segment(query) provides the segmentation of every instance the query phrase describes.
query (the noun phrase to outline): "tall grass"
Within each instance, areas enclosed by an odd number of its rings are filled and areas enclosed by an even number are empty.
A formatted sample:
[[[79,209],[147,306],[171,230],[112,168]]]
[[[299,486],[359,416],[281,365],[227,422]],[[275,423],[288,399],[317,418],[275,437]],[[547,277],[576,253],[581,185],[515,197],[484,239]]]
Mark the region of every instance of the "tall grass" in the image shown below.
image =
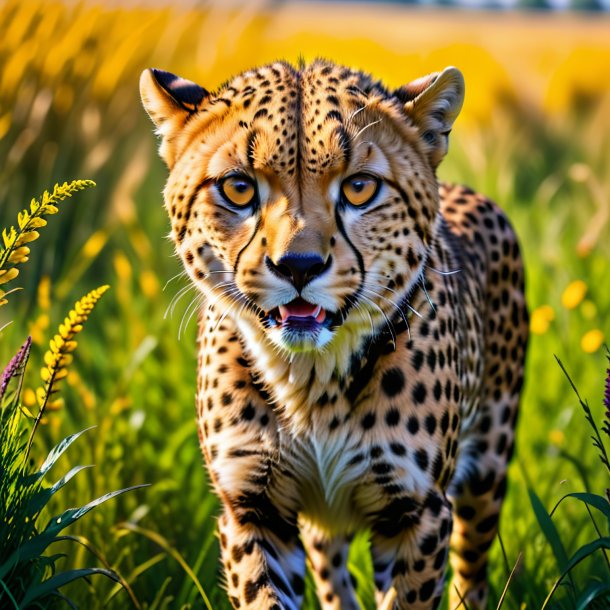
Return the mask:
[[[52,514],[114,489],[151,482],[151,488],[118,497],[73,526],[74,536],[84,535],[104,559],[126,578],[138,603],[146,608],[206,607],[206,595],[213,609],[229,608],[220,583],[215,532],[216,499],[210,493],[197,442],[194,418],[195,367],[194,322],[177,338],[192,292],[180,292],[187,285],[167,239],[168,225],[160,203],[165,171],[155,152],[151,129],[137,97],[139,71],[150,66],[170,69],[212,88],[236,71],[273,58],[323,55],[368,69],[395,85],[451,63],[464,70],[468,88],[466,107],[452,136],[450,154],[439,170],[443,179],[467,183],[497,200],[507,210],[518,231],[526,259],[528,300],[532,309],[532,337],[516,457],[511,467],[509,492],[500,527],[503,545],[493,546],[491,576],[494,600],[509,609],[539,609],[563,571],[540,523],[540,504],[530,505],[531,489],[547,513],[567,493],[599,493],[607,487],[606,473],[589,444],[589,428],[552,355],[559,355],[583,396],[590,397],[592,418],[601,422],[603,341],[608,339],[610,312],[609,274],[610,110],[606,73],[610,55],[606,17],[574,20],[486,16],[402,11],[398,8],[330,7],[324,18],[302,6],[243,10],[162,8],[106,9],[99,5],[7,1],[1,6],[0,71],[0,226],[7,225],[34,190],[75,175],[90,175],[99,186],[88,194],[88,206],[67,206],[39,238],[41,256],[32,258],[18,279],[22,295],[10,295],[0,314],[1,329],[0,360],[6,363],[27,332],[32,336],[31,359],[41,362],[52,326],[93,283],[114,286],[104,297],[103,315],[91,316],[63,385],[65,403],[36,434],[47,449],[89,425],[98,427],[78,440],[79,454],[67,452],[60,460],[66,471],[82,462],[96,464],[62,489],[61,500],[49,499]],[[553,514],[553,523],[567,558],[608,530],[604,519],[593,522],[581,502],[565,500]],[[106,578],[64,588],[82,608],[125,608],[125,596]],[[366,608],[373,607],[365,540],[359,537],[350,558]],[[608,577],[606,563],[597,555],[577,565],[571,576],[579,591]],[[25,408],[36,410],[39,375],[27,374],[21,391]],[[575,608],[571,594],[562,583],[548,603],[558,608]],[[69,567],[86,565],[87,549],[69,552]],[[317,607],[309,586],[306,608]],[[166,310],[176,296],[174,315]]]

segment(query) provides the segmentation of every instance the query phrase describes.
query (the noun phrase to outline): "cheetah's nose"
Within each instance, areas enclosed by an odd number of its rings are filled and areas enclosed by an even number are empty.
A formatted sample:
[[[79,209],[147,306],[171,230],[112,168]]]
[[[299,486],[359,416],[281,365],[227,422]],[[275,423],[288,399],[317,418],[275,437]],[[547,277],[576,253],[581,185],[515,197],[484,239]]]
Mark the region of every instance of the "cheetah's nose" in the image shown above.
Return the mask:
[[[319,254],[313,253],[288,253],[280,258],[277,263],[273,262],[269,256],[265,257],[265,262],[268,268],[276,275],[282,278],[290,280],[300,293],[307,283],[322,274],[330,267],[331,261],[330,255],[325,262]]]

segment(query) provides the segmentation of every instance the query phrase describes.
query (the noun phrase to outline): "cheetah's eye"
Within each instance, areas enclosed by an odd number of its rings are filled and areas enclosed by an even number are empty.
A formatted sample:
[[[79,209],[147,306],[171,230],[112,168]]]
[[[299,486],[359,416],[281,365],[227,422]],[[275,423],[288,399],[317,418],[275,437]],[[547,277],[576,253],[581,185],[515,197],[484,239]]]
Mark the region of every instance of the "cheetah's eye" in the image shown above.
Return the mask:
[[[257,190],[254,181],[245,175],[233,175],[225,178],[219,183],[219,188],[221,193],[226,200],[236,206],[245,207],[253,204],[257,196]]]
[[[354,206],[362,206],[368,203],[374,199],[378,192],[380,184],[380,180],[372,175],[362,173],[351,176],[344,180],[341,186],[342,197],[350,204]]]

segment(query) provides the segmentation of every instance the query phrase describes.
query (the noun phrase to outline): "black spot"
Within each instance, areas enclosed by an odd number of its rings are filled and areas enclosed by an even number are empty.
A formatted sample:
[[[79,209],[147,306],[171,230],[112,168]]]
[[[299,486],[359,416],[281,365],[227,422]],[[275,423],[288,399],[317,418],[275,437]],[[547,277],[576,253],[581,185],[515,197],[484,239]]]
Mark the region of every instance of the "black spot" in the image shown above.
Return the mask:
[[[400,419],[400,412],[396,407],[392,407],[386,412],[385,417],[386,424],[391,427],[395,427],[399,423]]]
[[[436,534],[432,534],[425,536],[419,547],[421,552],[424,556],[428,556],[435,552],[438,543],[438,539]]]
[[[398,559],[394,564],[392,568],[391,573],[392,578],[400,575],[404,575],[407,570],[407,565],[404,559]]]
[[[419,593],[419,597],[422,602],[428,601],[431,597],[434,591],[436,583],[436,579],[429,579],[421,585]]]
[[[494,514],[487,517],[478,523],[476,527],[477,532],[482,533],[486,533],[492,530],[496,525],[498,521],[498,514]]]
[[[388,397],[392,397],[400,393],[404,388],[405,381],[403,372],[398,368],[391,368],[384,373],[381,383],[383,391]]]
[[[416,371],[419,371],[423,363],[424,359],[424,355],[423,351],[420,350],[416,350],[413,354],[411,361],[412,365]]]
[[[414,435],[419,431],[419,422],[416,416],[411,416],[408,420],[407,424],[407,428],[410,433]]]
[[[365,414],[361,421],[361,426],[362,424],[363,429],[367,430],[373,427],[375,423],[376,419],[375,413],[373,412],[367,412],[369,413]]]
[[[441,431],[444,437],[449,427],[449,415],[448,411],[445,411],[441,419]]]
[[[468,505],[463,505],[458,507],[457,512],[458,516],[462,519],[469,521],[475,516],[476,512],[474,508]]]
[[[223,405],[226,406],[230,405],[232,403],[232,399],[231,395],[227,393],[223,393],[221,398],[222,402]]]
[[[470,482],[470,489],[473,495],[478,496],[483,495],[487,493],[492,489],[495,479],[495,472],[490,471],[485,477],[481,478],[480,475],[476,475]]]
[[[429,459],[426,450],[422,448],[416,451],[415,455],[415,459],[420,469],[425,471],[427,468],[429,463]]]
[[[424,570],[425,566],[425,562],[423,559],[419,559],[414,562],[413,566],[413,570],[416,572],[421,572]]]
[[[439,380],[437,379],[434,386],[433,390],[433,394],[435,399],[437,402],[441,399],[442,395],[442,386]]]
[[[415,386],[413,390],[412,397],[415,404],[422,404],[425,402],[427,393],[425,385],[421,382],[418,382]]]
[[[242,419],[248,421],[252,420],[255,416],[255,409],[251,403],[248,403],[244,408],[242,411],[241,415]]]
[[[291,581],[292,588],[295,594],[299,596],[303,595],[304,591],[304,581],[302,577],[298,574],[293,574]]]
[[[429,509],[433,516],[437,516],[439,515],[443,505],[443,501],[439,494],[434,492],[430,492],[427,497],[425,501],[425,506]]]
[[[434,415],[431,414],[426,417],[425,422],[425,426],[428,433],[432,436],[434,433],[436,429],[436,419]]]
[[[373,473],[378,474],[387,474],[393,470],[393,466],[390,464],[386,462],[381,462],[373,464],[372,469]]]
[[[427,358],[427,362],[428,366],[431,370],[431,372],[434,372],[436,364],[436,353],[432,348],[428,353]]]
[[[406,453],[406,449],[402,444],[398,443],[391,443],[390,445],[390,449],[395,455],[400,456],[404,456]]]

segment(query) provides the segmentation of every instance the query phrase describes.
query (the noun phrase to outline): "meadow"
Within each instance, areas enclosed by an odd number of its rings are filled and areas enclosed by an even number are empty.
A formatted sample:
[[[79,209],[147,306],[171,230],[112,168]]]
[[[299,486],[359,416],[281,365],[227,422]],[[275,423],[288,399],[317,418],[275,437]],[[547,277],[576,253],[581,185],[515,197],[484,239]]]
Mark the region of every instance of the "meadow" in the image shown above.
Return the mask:
[[[59,324],[80,297],[101,285],[111,285],[87,320],[61,388],[62,400],[52,401],[37,431],[31,462],[38,463],[62,438],[94,425],[58,460],[56,479],[76,465],[91,464],[50,500],[41,522],[70,506],[79,506],[112,490],[146,484],[98,507],[68,530],[79,539],[56,543],[49,552],[67,554],[57,565],[62,569],[93,565],[111,567],[129,584],[130,594],[110,579],[95,575],[61,589],[80,608],[228,608],[219,574],[215,518],[218,502],[210,492],[199,449],[194,418],[196,323],[173,250],[161,194],[166,172],[156,153],[152,127],[140,104],[137,85],[140,72],[150,66],[171,70],[212,89],[239,70],[280,57],[293,61],[323,56],[370,71],[394,87],[447,65],[457,65],[466,77],[467,97],[439,177],[468,184],[497,201],[507,211],[520,236],[526,264],[532,332],[516,454],[510,469],[510,487],[491,561],[492,603],[511,610],[540,609],[578,548],[608,536],[609,516],[574,497],[565,500],[548,516],[564,495],[580,491],[604,497],[610,475],[591,443],[591,426],[554,355],[561,359],[600,428],[607,362],[604,345],[610,334],[610,140],[610,16],[480,13],[360,4],[313,5],[251,3],[240,9],[200,8],[103,8],[101,4],[6,0],[0,9],[0,228],[16,225],[18,212],[52,185],[80,178],[97,184],[64,201],[31,247],[30,260],[4,290],[18,286],[0,309],[0,365],[8,362],[30,334],[33,346],[22,392],[23,406],[35,415],[43,356]],[[609,608],[610,563],[602,550],[596,550],[563,578],[545,607],[562,609]],[[364,608],[374,608],[365,538],[358,538],[350,560]],[[317,608],[309,586],[305,608]],[[15,607],[0,597],[0,607]]]

